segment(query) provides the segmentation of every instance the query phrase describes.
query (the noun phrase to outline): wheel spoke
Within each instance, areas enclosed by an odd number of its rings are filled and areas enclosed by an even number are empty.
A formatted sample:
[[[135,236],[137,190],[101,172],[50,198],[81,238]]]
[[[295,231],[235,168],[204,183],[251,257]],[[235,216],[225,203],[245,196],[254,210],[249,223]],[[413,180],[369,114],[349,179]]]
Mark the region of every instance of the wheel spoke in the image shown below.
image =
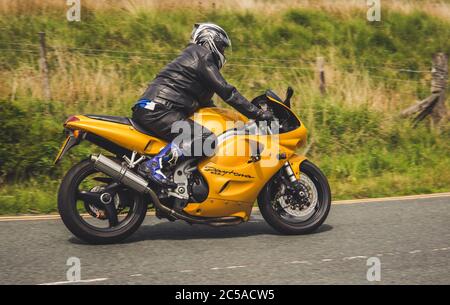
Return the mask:
[[[95,192],[83,191],[79,191],[77,194],[76,198],[90,204],[99,205],[101,205],[100,197],[101,193]]]
[[[94,177],[93,180],[104,183],[109,184],[113,182],[114,180],[112,178],[108,177]]]
[[[114,182],[108,185],[101,191],[106,192],[107,192],[111,194],[112,196],[113,197],[122,186],[122,185],[116,182]]]
[[[118,222],[119,224],[118,218],[117,211],[113,203],[109,203],[111,204],[105,204],[106,215],[108,219],[109,223],[109,226],[112,227],[117,226]]]

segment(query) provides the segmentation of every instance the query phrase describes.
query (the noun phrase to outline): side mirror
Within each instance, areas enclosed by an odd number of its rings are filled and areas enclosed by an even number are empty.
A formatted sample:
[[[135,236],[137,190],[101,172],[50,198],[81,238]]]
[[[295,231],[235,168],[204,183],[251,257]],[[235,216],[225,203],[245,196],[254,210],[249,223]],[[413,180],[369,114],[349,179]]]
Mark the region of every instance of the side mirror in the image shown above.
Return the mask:
[[[285,105],[289,107],[291,106],[290,103],[291,97],[293,96],[294,92],[294,90],[289,86],[287,89],[286,93],[286,97],[284,103]]]

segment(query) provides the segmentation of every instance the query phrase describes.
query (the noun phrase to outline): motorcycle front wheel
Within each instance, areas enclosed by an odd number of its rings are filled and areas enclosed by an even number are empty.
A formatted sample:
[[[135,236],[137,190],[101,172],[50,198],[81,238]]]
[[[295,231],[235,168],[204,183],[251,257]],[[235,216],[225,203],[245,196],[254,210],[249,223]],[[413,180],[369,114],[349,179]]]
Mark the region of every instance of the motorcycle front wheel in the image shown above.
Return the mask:
[[[260,212],[267,223],[280,233],[292,235],[312,233],[320,227],[328,216],[331,204],[331,191],[327,179],[320,169],[311,162],[307,160],[300,164],[300,177],[299,184],[300,190],[293,191],[287,187],[288,183],[287,179],[281,179],[282,173],[276,175],[263,188],[258,197],[258,204]]]
[[[103,244],[116,243],[121,241],[136,231],[142,223],[146,215],[147,210],[147,206],[142,195],[130,189],[123,185],[117,183],[111,178],[96,170],[91,160],[87,159],[80,162],[71,168],[64,177],[59,189],[58,198],[58,209],[63,222],[68,229],[77,237],[86,242],[93,244]]]

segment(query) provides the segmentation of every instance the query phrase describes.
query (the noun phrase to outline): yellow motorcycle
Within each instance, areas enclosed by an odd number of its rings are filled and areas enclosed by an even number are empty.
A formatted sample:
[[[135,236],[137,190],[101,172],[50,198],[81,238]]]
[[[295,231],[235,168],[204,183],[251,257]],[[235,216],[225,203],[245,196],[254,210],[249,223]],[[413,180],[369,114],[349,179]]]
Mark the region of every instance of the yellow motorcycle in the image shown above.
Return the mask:
[[[58,195],[58,210],[65,225],[77,237],[89,243],[101,244],[119,242],[136,231],[145,218],[149,205],[154,207],[155,216],[173,221],[183,220],[191,224],[206,224],[212,226],[236,225],[249,220],[256,200],[263,218],[275,229],[284,234],[303,234],[313,232],[324,222],[329,212],[331,201],[330,187],[326,178],[319,168],[302,156],[295,153],[296,149],[304,145],[306,141],[307,130],[300,120],[290,109],[290,100],[294,91],[289,87],[284,101],[270,90],[252,100],[253,105],[271,111],[276,119],[276,125],[264,126],[255,122],[232,110],[215,107],[199,109],[191,118],[211,130],[218,138],[214,155],[199,160],[191,159],[178,164],[169,178],[178,186],[172,189],[165,189],[151,184],[136,172],[138,164],[159,152],[167,143],[148,132],[130,118],[104,115],[77,115],[69,117],[64,124],[67,137],[55,160],[55,164],[74,146],[85,139],[107,152],[94,154],[72,167],[63,178]]]

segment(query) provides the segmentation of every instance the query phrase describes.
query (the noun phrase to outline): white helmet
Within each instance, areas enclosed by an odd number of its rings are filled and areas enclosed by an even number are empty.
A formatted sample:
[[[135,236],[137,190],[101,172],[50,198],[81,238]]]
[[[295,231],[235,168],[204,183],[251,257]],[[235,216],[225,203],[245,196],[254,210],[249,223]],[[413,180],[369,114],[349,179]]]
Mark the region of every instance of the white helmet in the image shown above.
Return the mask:
[[[191,34],[191,42],[197,44],[202,45],[206,47],[212,51],[217,57],[219,65],[219,69],[222,68],[226,61],[225,54],[225,48],[231,47],[231,41],[226,32],[219,26],[215,24],[211,23],[198,23],[194,25],[193,30]]]

